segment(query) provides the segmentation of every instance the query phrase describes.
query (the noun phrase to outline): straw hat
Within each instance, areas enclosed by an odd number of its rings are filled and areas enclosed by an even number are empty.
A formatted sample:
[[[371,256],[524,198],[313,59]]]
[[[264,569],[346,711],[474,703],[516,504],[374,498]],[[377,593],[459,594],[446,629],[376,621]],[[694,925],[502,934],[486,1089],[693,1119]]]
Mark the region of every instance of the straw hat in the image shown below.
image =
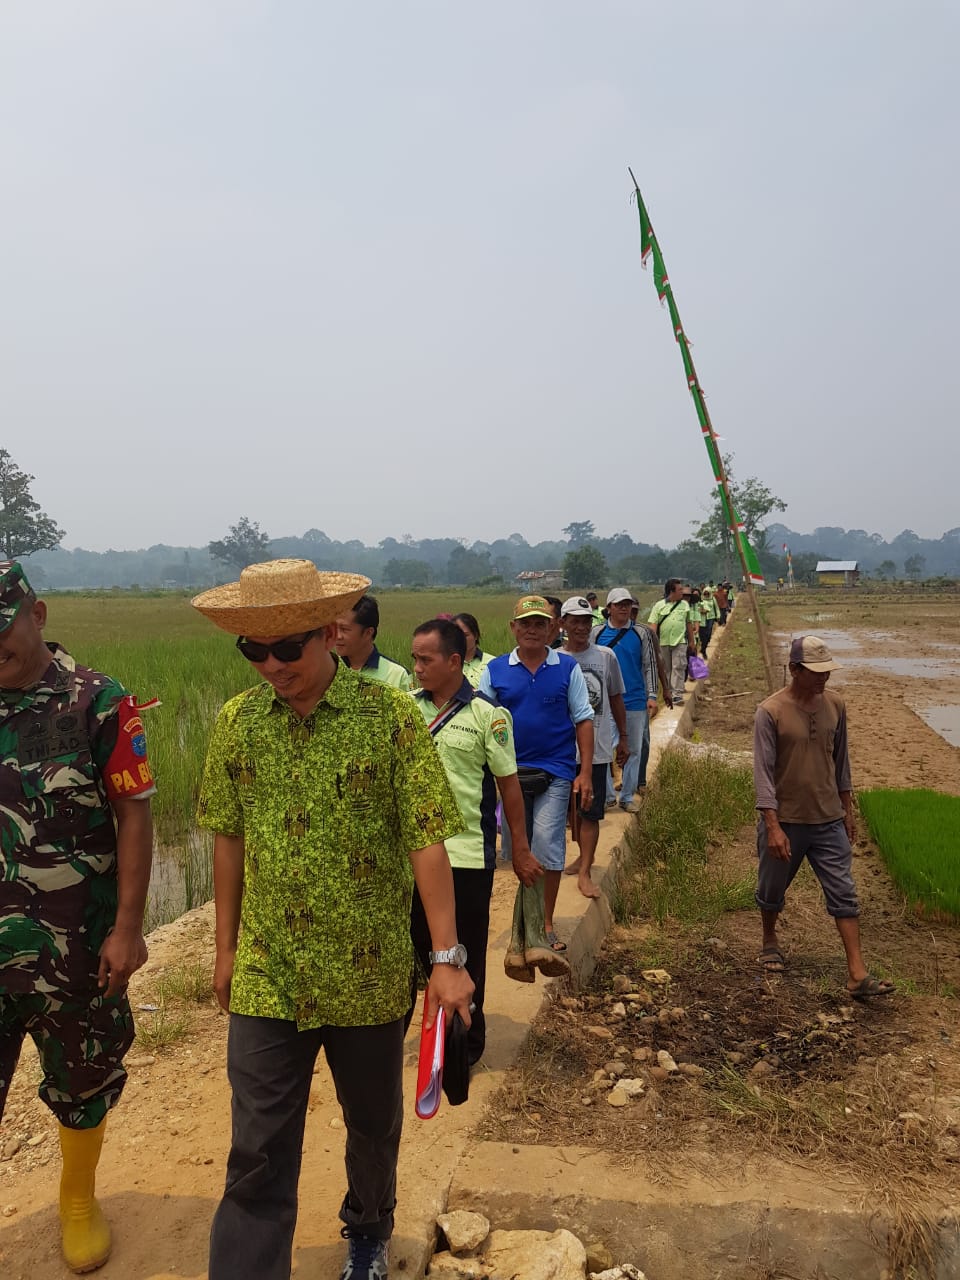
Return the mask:
[[[192,598],[192,605],[223,630],[237,635],[282,636],[319,628],[335,620],[337,616],[351,609],[371,585],[370,580],[362,575],[319,571],[311,561],[299,559],[279,559],[249,566],[242,571],[239,581],[214,588]]]

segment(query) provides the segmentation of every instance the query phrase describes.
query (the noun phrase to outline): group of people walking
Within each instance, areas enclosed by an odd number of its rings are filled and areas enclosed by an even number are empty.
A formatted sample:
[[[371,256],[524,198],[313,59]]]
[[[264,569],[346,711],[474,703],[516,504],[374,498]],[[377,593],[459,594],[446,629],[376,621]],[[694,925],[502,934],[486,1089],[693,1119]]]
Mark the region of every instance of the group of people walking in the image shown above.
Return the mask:
[[[339,1210],[348,1251],[340,1280],[384,1280],[396,1198],[404,1035],[411,1016],[415,954],[426,976],[425,1026],[442,1010],[465,1025],[470,1063],[484,1054],[487,937],[501,807],[502,848],[521,886],[542,893],[543,931],[514,949],[512,978],[563,972],[565,943],[554,925],[570,821],[580,850],[571,871],[584,897],[598,896],[591,872],[615,763],[623,767],[619,805],[630,811],[646,780],[650,720],[659,702],[682,702],[687,657],[702,639],[693,589],[672,578],[645,623],[628,588],[612,588],[599,618],[595,598],[523,596],[511,611],[512,651],[495,657],[483,651],[476,619],[468,613],[427,619],[412,634],[412,675],[376,650],[379,609],[364,577],[318,571],[311,562],[282,560],[247,567],[237,581],[196,596],[193,606],[231,636],[259,682],[224,705],[213,728],[199,795],[197,823],[212,832],[216,915],[214,993],[230,1017],[226,1063],[232,1094],[232,1136],[224,1193],[213,1219],[209,1276],[289,1280],[302,1140],[314,1064],[323,1049],[345,1119],[346,1192]],[[111,1233],[93,1194],[107,1115],[125,1085],[123,1057],[134,1036],[126,983],[147,957],[142,931],[152,846],[149,798],[155,788],[137,702],[115,680],[83,667],[42,636],[47,614],[18,563],[0,564],[0,800],[5,818],[0,845],[0,1114],[25,1033],[37,1042],[44,1074],[41,1095],[58,1117],[63,1161],[60,1204],[64,1260],[78,1273],[97,1268],[110,1256]],[[822,878],[848,954],[852,995],[888,993],[863,967],[855,925],[857,908],[836,823],[850,835],[850,792],[842,704],[823,695],[823,652],[805,647],[791,655],[792,686],[758,714],[762,961],[769,971],[786,964],[775,930],[785,890],[804,855]],[[813,755],[796,746],[797,708],[824,721]],[[780,808],[783,790],[812,788],[818,802]],[[813,819],[833,824],[826,842],[803,825]],[[823,773],[827,741],[833,784]]]

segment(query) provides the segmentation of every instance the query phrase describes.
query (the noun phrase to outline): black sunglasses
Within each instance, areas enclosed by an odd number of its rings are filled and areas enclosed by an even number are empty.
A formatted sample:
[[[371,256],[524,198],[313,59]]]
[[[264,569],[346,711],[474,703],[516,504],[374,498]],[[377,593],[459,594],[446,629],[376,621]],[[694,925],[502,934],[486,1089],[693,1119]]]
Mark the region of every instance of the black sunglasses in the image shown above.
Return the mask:
[[[311,630],[298,637],[286,637],[270,645],[254,642],[243,636],[238,636],[236,646],[242,655],[249,661],[256,663],[265,662],[270,655],[278,661],[285,663],[292,663],[300,660],[306,645],[312,637],[318,634],[318,630]]]

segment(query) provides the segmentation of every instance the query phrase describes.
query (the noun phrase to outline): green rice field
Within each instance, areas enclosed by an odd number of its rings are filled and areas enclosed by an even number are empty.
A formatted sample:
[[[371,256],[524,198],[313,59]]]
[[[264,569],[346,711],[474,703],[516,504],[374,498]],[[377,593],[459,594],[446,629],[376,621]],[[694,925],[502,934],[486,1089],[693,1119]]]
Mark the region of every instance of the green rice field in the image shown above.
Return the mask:
[[[192,609],[187,596],[108,592],[95,595],[49,595],[46,639],[61,642],[80,663],[105,671],[143,700],[157,695],[163,705],[144,714],[151,761],[158,788],[154,803],[157,851],[148,922],[154,926],[209,898],[213,894],[209,837],[195,828],[193,818],[207,741],[219,707],[230,697],[255,682],[255,673],[234,647],[234,638],[220,631]],[[479,619],[483,650],[501,654],[512,646],[508,620],[516,593],[496,595],[452,589],[379,592],[382,625],[377,643],[383,654],[410,667],[410,637],[415,626],[440,612],[470,611]],[[647,588],[637,597],[652,604],[655,589]]]
[[[960,920],[960,861],[958,839],[960,828],[960,798],[926,789],[898,790],[877,789],[859,793],[858,800],[860,810],[896,884],[911,906],[933,917]]]

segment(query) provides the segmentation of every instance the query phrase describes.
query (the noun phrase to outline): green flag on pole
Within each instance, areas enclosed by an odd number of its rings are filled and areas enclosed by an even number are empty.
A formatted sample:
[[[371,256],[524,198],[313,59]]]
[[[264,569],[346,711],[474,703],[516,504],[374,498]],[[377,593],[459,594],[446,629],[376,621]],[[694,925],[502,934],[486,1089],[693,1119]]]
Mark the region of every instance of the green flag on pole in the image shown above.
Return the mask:
[[[645,270],[648,258],[652,255],[654,280],[660,302],[667,306],[673,326],[675,338],[679,346],[689,389],[693,398],[726,524],[743,553],[750,581],[756,585],[764,585],[764,580],[756,553],[745,533],[742,520],[736,510],[729,503],[722,483],[723,467],[709,415],[690,351],[690,345],[681,322],[662,254],[639,188],[635,182],[635,193],[641,228],[641,259]]]

